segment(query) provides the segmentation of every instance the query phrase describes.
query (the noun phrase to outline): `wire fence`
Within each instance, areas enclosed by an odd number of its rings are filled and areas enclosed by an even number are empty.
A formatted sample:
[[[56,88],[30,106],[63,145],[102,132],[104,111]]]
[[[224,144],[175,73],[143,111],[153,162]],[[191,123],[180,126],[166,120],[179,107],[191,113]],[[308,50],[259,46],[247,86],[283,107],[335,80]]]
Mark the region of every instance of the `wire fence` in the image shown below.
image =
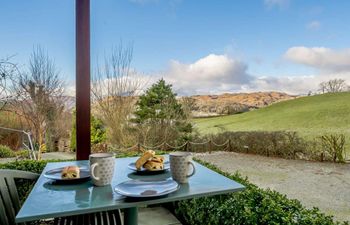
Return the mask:
[[[150,146],[142,144],[143,143],[138,143],[130,147],[120,146],[117,148],[112,148],[112,151],[117,152],[129,151],[133,151],[144,152],[142,151],[153,149],[151,150],[169,151],[173,151],[180,150],[184,151],[201,152],[210,152],[216,150],[218,150],[218,148],[223,151],[234,151],[234,149],[231,144],[231,143],[230,139],[222,143],[217,143],[212,140],[207,140],[203,142],[197,142],[187,141],[183,143],[180,145],[173,145],[166,142],[161,143],[154,146]]]

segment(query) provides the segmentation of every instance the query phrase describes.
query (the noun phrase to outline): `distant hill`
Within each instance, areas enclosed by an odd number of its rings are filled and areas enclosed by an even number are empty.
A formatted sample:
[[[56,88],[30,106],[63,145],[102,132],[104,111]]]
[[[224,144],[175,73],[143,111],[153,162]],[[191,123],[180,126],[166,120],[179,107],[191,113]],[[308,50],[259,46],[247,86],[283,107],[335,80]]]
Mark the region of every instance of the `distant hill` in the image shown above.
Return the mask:
[[[260,130],[265,130],[269,131],[276,130],[290,130],[297,131],[305,137],[312,138],[325,133],[342,133],[346,135],[347,144],[350,148],[350,92],[326,94],[305,97],[300,97],[296,99],[277,103],[263,108],[241,114],[211,118],[194,119],[194,122],[201,133],[214,133],[224,131],[237,131]]]
[[[191,97],[195,102],[195,106],[193,109],[193,113],[194,117],[203,117],[223,115],[228,115],[237,113],[244,112],[254,109],[262,108],[277,102],[294,99],[298,96],[289,95],[285,93],[277,92],[256,92],[254,93],[237,93],[231,94],[227,93],[220,95],[196,95]]]

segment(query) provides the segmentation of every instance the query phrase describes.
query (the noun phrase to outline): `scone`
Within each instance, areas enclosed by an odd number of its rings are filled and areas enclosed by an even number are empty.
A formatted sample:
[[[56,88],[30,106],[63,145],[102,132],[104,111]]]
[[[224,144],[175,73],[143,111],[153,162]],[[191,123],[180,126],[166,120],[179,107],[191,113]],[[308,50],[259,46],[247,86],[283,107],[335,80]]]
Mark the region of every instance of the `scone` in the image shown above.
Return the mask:
[[[147,161],[149,162],[147,162],[142,166],[147,170],[152,171],[163,170],[164,168],[164,164],[161,162]]]
[[[150,159],[150,161],[162,163],[164,162],[164,156],[159,155],[155,155],[154,157]]]
[[[61,177],[64,179],[70,179],[79,178],[80,176],[80,171],[79,167],[75,166],[67,166],[66,168],[65,166],[61,173]]]
[[[145,151],[141,157],[136,161],[135,166],[136,164],[136,169],[138,170],[142,169],[141,168],[147,161],[155,156],[155,152],[152,150],[149,150]]]

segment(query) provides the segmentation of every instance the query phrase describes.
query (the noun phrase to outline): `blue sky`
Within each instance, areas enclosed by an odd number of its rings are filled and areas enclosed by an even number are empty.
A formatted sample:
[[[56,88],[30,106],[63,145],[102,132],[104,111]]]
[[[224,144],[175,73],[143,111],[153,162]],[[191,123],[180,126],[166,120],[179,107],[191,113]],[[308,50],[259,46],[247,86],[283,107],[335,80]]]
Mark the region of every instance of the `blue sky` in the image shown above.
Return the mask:
[[[121,39],[124,43],[132,42],[134,46],[134,57],[132,65],[138,72],[151,76],[164,76],[174,83],[179,79],[190,76],[208,79],[203,85],[210,82],[209,76],[222,82],[211,84],[219,87],[214,92],[245,91],[272,89],[294,92],[302,92],[313,88],[308,86],[303,89],[289,88],[285,86],[296,84],[280,84],[283,77],[291,77],[296,80],[302,77],[317,77],[315,82],[341,73],[339,77],[347,77],[348,64],[336,65],[332,64],[325,68],[325,61],[333,54],[345,61],[350,54],[348,54],[350,35],[350,1],[344,0],[307,0],[219,0],[199,0],[91,0],[91,35],[92,63],[98,56],[100,57],[113,46],[118,45]],[[70,81],[74,81],[75,45],[75,5],[73,0],[2,0],[0,11],[1,28],[0,43],[0,58],[15,54],[13,60],[23,65],[27,63],[30,53],[35,45],[40,45],[46,49],[59,67],[63,76]],[[201,75],[189,70],[196,65],[200,74],[202,64],[207,72],[207,65],[212,65],[216,71],[222,71],[221,76],[212,73]],[[190,79],[185,83],[177,85],[179,90],[191,89],[190,84],[194,81]],[[205,88],[188,91],[189,94],[207,92],[214,89],[209,86]],[[309,53],[316,54],[315,61],[310,62],[306,57]],[[259,77],[269,77],[261,87]],[[287,54],[292,47],[304,47],[305,49],[295,49]],[[345,67],[347,70],[334,70],[335,67]],[[199,66],[195,63],[205,58]],[[233,82],[232,86],[227,86],[227,82]],[[278,81],[279,85],[273,84]],[[219,67],[224,66],[226,70]]]

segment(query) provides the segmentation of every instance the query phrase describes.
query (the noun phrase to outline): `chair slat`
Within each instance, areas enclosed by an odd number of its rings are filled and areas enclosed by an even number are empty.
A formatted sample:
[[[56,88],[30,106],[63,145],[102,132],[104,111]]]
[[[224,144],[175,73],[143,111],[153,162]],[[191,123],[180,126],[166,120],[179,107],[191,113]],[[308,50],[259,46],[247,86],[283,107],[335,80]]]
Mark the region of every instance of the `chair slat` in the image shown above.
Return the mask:
[[[5,179],[0,179],[0,190],[5,207],[6,211],[7,219],[8,217],[9,222],[14,224],[15,214],[16,214],[12,201],[10,197],[10,193],[8,189],[8,186]]]
[[[6,215],[5,206],[5,205],[2,199],[2,195],[0,191],[0,224],[3,225],[10,225],[10,224]]]
[[[6,178],[7,183],[8,187],[8,188],[13,205],[15,212],[18,212],[20,209],[20,202],[16,186],[15,181],[13,178]]]
[[[19,178],[31,180],[36,180],[39,176],[38,174],[26,171],[16,170],[4,169],[0,169],[0,179],[1,177],[8,178],[6,177]]]

